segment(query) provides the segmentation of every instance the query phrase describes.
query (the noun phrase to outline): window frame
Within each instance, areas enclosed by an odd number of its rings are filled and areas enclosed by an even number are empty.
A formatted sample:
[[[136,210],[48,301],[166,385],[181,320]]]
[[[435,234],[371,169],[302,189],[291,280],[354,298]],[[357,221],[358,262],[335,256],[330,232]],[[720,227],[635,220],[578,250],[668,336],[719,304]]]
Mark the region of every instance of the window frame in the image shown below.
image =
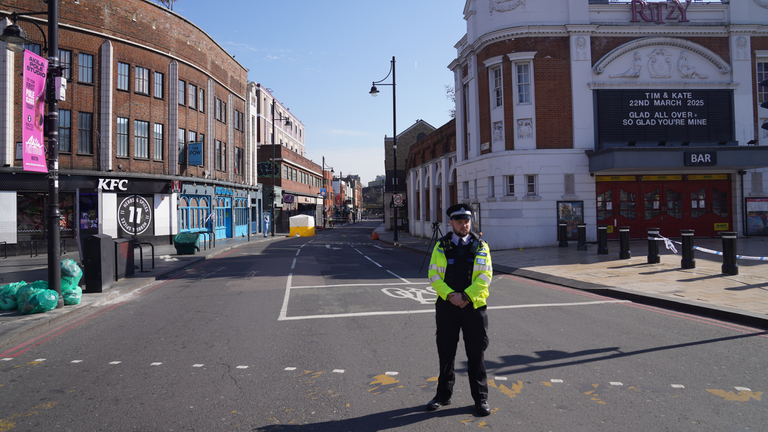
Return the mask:
[[[117,70],[117,84],[116,86],[117,90],[126,91],[130,91],[129,84],[130,86],[130,64],[118,61]]]
[[[178,139],[177,137],[178,145],[178,156],[179,164],[187,165],[186,154],[186,129],[182,128],[178,128]]]
[[[134,157],[141,159],[149,159],[149,121],[145,121],[136,119],[134,121]]]
[[[153,87],[153,95],[155,98],[162,99],[164,98],[164,74],[161,72],[155,71],[153,75],[154,80]],[[160,79],[158,81],[158,75]],[[159,89],[159,95],[157,94]]]
[[[538,196],[538,186],[537,175],[533,174],[525,174],[526,186],[526,196]]]
[[[530,62],[527,61],[523,62],[515,62],[515,81],[517,89],[517,105],[528,105],[532,103],[531,98],[531,67]],[[526,69],[521,73],[521,68]],[[522,76],[526,80],[520,80]]]
[[[80,52],[78,55],[78,82],[86,84],[94,84],[94,56],[91,54]],[[89,60],[89,64],[84,64],[84,60]]]
[[[122,117],[118,116],[116,119],[116,157],[129,157],[129,119],[126,117]]]
[[[72,70],[71,72],[72,56],[72,50],[60,49],[59,48],[58,52],[60,64],[62,67],[62,77],[71,82]]]
[[[149,87],[150,83],[149,81],[150,69],[138,66],[135,66],[134,71],[135,79],[134,77],[135,85],[134,93],[145,95],[149,95]]]
[[[91,155],[94,154],[93,150],[93,113],[78,111],[78,154],[87,154]],[[88,128],[83,128],[85,122]],[[88,121],[83,121],[88,118]]]
[[[71,110],[67,109],[59,109],[59,152],[71,152],[72,147],[71,134]],[[66,142],[66,148],[63,146]],[[63,138],[66,137],[66,140]]]
[[[197,99],[198,101],[197,92],[197,86],[189,82],[188,87],[188,107],[191,109],[197,110]]]
[[[179,105],[186,106],[186,82],[183,80],[179,79],[178,82],[178,99],[179,97],[178,103]]]
[[[509,176],[505,176],[505,196],[515,196],[515,188],[514,175],[507,175]]]
[[[495,104],[493,104],[494,108],[503,107],[503,80],[502,69],[501,65],[499,65],[491,68],[491,77],[493,81],[493,87],[491,92],[494,97],[495,95]]]
[[[163,146],[164,136],[164,125],[161,123],[154,123],[153,130],[153,156],[154,160],[163,160],[163,156],[164,150]],[[158,125],[159,127],[159,140],[158,137]]]
[[[204,89],[202,87],[198,88],[198,98],[199,96],[198,105],[198,110],[201,112],[205,112],[205,93]]]

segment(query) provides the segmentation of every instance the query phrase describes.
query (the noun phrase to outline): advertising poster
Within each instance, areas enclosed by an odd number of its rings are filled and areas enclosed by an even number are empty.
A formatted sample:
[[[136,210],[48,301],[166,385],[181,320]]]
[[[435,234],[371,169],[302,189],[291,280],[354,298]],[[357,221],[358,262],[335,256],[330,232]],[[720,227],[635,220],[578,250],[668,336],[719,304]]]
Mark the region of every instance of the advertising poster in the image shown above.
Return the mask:
[[[47,172],[43,133],[45,102],[45,87],[48,61],[26,49],[24,55],[23,76],[22,80],[23,86],[22,132],[23,144],[23,170],[37,172]]]
[[[558,224],[564,221],[567,225],[567,240],[578,240],[578,225],[584,222],[584,208],[583,201],[557,201],[558,213]]]
[[[746,198],[747,210],[747,236],[768,236],[768,198]]]
[[[152,197],[147,197],[140,195],[132,195],[128,196],[120,196],[118,207],[118,221],[119,233],[121,237],[126,237],[140,235],[154,235],[154,230],[152,221],[154,208],[151,202]]]

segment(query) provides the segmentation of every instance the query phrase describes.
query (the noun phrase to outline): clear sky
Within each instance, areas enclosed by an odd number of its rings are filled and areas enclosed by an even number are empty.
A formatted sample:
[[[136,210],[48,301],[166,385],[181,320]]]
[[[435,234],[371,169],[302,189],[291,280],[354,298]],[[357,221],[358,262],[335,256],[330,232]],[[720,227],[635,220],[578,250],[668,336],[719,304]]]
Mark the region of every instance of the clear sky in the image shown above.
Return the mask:
[[[389,73],[392,56],[396,56],[397,134],[421,119],[438,128],[450,120],[449,111],[454,105],[446,97],[445,85],[454,85],[453,74],[447,67],[456,57],[455,44],[466,34],[466,23],[463,18],[464,0],[304,0],[282,1],[252,0],[177,0],[172,10],[188,19],[208,34],[248,70],[248,79],[271,89],[275,95],[306,127],[306,156],[320,165],[323,155],[337,175],[358,174],[365,184],[384,172],[384,137],[393,134],[392,86],[378,86],[380,93],[376,98],[369,96],[372,81],[382,80]]]

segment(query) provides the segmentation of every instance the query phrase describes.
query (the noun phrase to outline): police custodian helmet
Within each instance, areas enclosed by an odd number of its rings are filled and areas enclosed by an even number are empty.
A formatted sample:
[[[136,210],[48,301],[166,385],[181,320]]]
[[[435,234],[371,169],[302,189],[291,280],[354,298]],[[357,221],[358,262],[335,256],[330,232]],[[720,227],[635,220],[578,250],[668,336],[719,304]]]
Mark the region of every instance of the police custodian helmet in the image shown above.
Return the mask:
[[[468,204],[457,204],[452,206],[447,209],[446,213],[449,218],[453,220],[460,219],[471,219],[471,210]]]

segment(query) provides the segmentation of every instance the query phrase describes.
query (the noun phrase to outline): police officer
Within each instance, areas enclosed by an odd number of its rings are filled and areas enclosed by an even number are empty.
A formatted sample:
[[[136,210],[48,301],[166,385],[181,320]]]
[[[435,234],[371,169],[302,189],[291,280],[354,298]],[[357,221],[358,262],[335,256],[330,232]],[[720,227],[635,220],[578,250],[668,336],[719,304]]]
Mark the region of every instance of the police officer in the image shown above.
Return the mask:
[[[440,369],[436,395],[427,405],[427,410],[431,411],[450,404],[455,379],[454,364],[460,330],[463,334],[468,362],[468,373],[471,392],[478,414],[485,416],[490,415],[490,407],[487,401],[488,391],[484,354],[489,344],[486,300],[492,276],[492,265],[489,247],[486,242],[471,231],[471,211],[467,204],[457,204],[447,209],[452,231],[438,240],[432,254],[428,274],[431,284],[438,296],[436,303],[436,338]]]

